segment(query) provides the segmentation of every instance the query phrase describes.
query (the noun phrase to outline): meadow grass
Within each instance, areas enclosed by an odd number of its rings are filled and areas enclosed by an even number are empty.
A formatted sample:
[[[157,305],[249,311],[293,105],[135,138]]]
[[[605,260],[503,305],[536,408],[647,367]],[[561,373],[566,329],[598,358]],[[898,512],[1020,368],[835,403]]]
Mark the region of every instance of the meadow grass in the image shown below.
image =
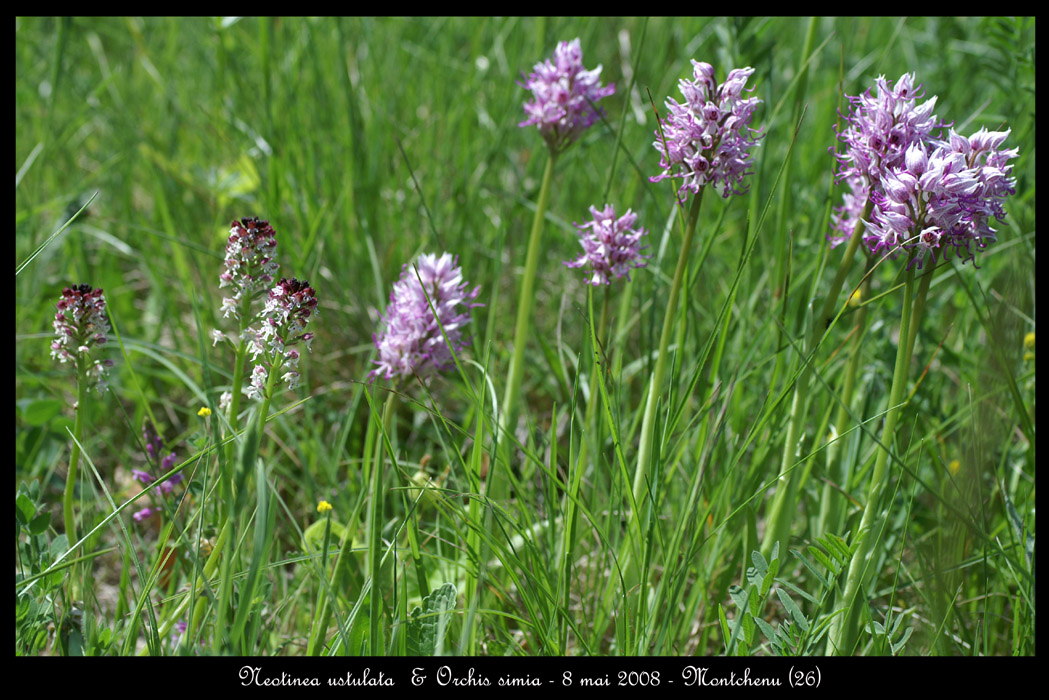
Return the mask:
[[[566,19],[307,19],[17,18],[16,23],[16,654],[29,655],[236,654],[259,655],[770,655],[813,654],[1030,655],[1035,653],[1034,19]],[[948,260],[925,278],[924,310],[911,338],[901,331],[905,260],[868,261],[862,249],[840,275],[842,252],[824,239],[844,188],[834,181],[835,124],[848,96],[912,70],[957,132],[1012,129],[1005,147],[1020,149],[999,240],[970,263]],[[211,345],[213,328],[235,337],[236,322],[222,316],[219,280],[230,221],[254,215],[275,228],[280,275],[310,281],[320,303],[296,390],[271,382],[265,404],[244,398],[230,417],[219,408],[220,395],[247,379],[230,344]],[[649,182],[659,172],[656,115],[692,70],[690,59],[709,62],[721,81],[731,68],[750,66],[762,137],[744,196],[705,194],[685,260],[678,251],[691,223],[671,181]],[[371,379],[379,322],[402,267],[422,253],[451,253],[480,295],[453,367],[428,381]],[[535,127],[521,128],[524,76],[561,41],[580,37],[585,67],[603,66],[605,116],[560,155],[540,209],[542,233],[519,388],[507,391],[522,277],[548,156]],[[64,287],[82,283],[104,289],[112,331],[103,355],[116,361],[104,395],[79,390],[75,371],[49,358],[55,305]],[[635,211],[648,233],[647,266],[608,287],[590,287],[562,262],[579,257],[576,223],[607,203]],[[133,480],[132,469],[148,469],[142,430],[154,425],[183,480],[168,497]],[[900,404],[889,405],[899,342],[915,343]],[[847,649],[828,645],[828,632],[843,620],[856,628]],[[883,505],[865,515],[872,473],[884,480]],[[72,452],[78,465],[70,508],[62,508]],[[138,522],[131,515],[152,502],[162,513]],[[888,445],[881,429],[890,412],[897,430]]]

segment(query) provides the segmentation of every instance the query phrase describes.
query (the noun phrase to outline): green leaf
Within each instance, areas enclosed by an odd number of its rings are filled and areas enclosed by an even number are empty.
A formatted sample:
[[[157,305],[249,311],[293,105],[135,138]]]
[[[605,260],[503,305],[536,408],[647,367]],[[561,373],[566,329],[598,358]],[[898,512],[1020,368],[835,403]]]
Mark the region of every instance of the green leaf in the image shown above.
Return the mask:
[[[29,522],[29,532],[33,535],[39,535],[45,532],[49,527],[51,519],[51,512],[45,512],[38,515]]]
[[[769,567],[766,561],[759,551],[753,551],[751,557],[757,571],[762,577],[768,571]]]
[[[21,526],[25,526],[33,519],[36,512],[35,506],[28,496],[22,492],[16,495],[16,518]]]
[[[731,585],[729,588],[729,593],[735,604],[741,611],[745,611],[747,609],[748,597],[747,593],[744,589],[737,585]]]
[[[832,574],[837,570],[837,567],[824,552],[814,545],[810,545],[808,549],[813,556]]]
[[[903,633],[900,639],[890,644],[893,654],[898,654],[903,648],[911,635],[913,631],[913,627],[908,627]]]
[[[767,595],[770,589],[774,579],[774,573],[770,570],[765,576],[760,585],[760,597],[764,599]]]
[[[803,631],[807,631],[809,627],[809,623],[805,616],[797,605],[789,596],[783,588],[777,589],[777,594],[790,616],[798,625]]]
[[[451,583],[445,583],[423,599],[423,606],[414,608],[410,616],[407,633],[407,650],[409,655],[420,656],[443,656],[444,638],[448,623],[456,603],[457,593],[455,586]]]
[[[780,579],[776,579],[780,584],[795,593],[815,604],[819,605],[820,601],[816,597],[797,586],[786,580]]]
[[[755,588],[749,588],[749,608],[750,612],[753,617],[759,617],[761,612],[761,604],[764,596],[759,596]]]
[[[848,546],[843,538],[833,534],[829,534],[820,540],[824,547],[841,562],[846,562],[850,560],[852,555],[852,549]]]
[[[810,560],[800,552],[796,550],[791,550],[792,552],[813,575],[817,578],[824,588],[830,588],[831,584],[818,569],[815,563]]]
[[[323,548],[324,540],[325,522],[325,518],[321,518],[307,527],[303,534],[304,550],[308,552],[318,552]],[[337,545],[341,540],[343,536],[345,528],[340,522],[333,519],[331,520],[330,541],[330,545]]]
[[[749,614],[745,614],[742,619],[742,623],[744,638],[746,641],[746,650],[749,650],[753,644],[755,631],[756,627],[755,622],[755,617]],[[740,645],[741,650],[744,645]]]
[[[722,630],[724,641],[725,639],[726,649],[731,639],[731,634],[727,618],[725,614],[724,608],[719,602],[718,607],[718,611],[719,619]]]
[[[760,617],[753,618],[767,640],[776,648],[776,631],[770,624]]]
[[[22,419],[30,426],[38,427],[45,424],[62,410],[63,404],[60,400],[54,399],[24,399],[17,402],[19,407]]]

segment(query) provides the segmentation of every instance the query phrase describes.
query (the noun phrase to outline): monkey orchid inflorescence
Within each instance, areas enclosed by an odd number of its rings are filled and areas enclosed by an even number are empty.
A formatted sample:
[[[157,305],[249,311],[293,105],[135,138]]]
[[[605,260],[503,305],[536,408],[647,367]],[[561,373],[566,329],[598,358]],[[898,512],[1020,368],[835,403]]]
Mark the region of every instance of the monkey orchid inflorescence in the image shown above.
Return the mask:
[[[528,119],[520,123],[521,128],[535,124],[553,154],[562,152],[599,118],[601,111],[596,105],[599,100],[614,93],[615,85],[602,86],[599,77],[602,69],[601,65],[590,71],[583,67],[580,39],[560,42],[554,51],[553,62],[549,59],[536,64],[523,86],[532,92],[532,99],[523,105]]]
[[[653,145],[660,152],[662,173],[649,179],[654,183],[667,178],[682,178],[677,196],[683,201],[690,194],[697,194],[706,184],[711,184],[725,197],[746,192],[743,182],[753,163],[751,151],[763,134],[749,126],[754,110],[761,100],[754,97],[744,98],[743,93],[748,79],[755,71],[750,67],[732,70],[720,86],[714,79],[714,69],[710,64],[693,60],[694,80],[679,80],[679,89],[685,99],[683,105],[668,97],[666,104],[668,112],[662,123],[662,129],[655,132],[656,139]]]
[[[474,302],[481,288],[469,289],[456,258],[447,252],[439,257],[435,254],[421,254],[414,265],[406,264],[393,288],[380,331],[374,338],[378,354],[377,367],[369,375],[388,379],[421,376],[447,369],[452,363],[452,351],[458,352],[468,344],[462,330],[470,319],[470,309],[480,305]]]
[[[1003,200],[1016,190],[1010,160],[1018,156],[1018,150],[1000,148],[1010,132],[981,129],[967,138],[950,129],[945,137],[941,131],[947,126],[933,114],[937,97],[918,104],[924,93],[913,74],[907,73],[893,85],[882,76],[876,80],[876,89],[848,99],[852,105],[839,138],[845,149],[838,156],[839,168],[837,177],[850,187],[834,219],[834,229],[828,237],[833,246],[846,241],[870,201],[871,216],[864,220],[864,244],[870,253],[882,255],[907,251],[911,265],[922,266],[924,259],[946,256],[952,249],[963,262],[973,260],[976,252],[996,240],[996,230],[990,226],[991,219],[1004,219]]]
[[[579,240],[584,250],[583,254],[573,261],[565,262],[566,266],[574,268],[587,268],[587,283],[596,286],[610,284],[612,280],[625,276],[630,279],[629,270],[645,266],[641,240],[648,232],[643,228],[634,229],[637,215],[629,210],[618,219],[611,204],[607,204],[602,211],[591,205],[592,220],[576,227],[581,230]]]

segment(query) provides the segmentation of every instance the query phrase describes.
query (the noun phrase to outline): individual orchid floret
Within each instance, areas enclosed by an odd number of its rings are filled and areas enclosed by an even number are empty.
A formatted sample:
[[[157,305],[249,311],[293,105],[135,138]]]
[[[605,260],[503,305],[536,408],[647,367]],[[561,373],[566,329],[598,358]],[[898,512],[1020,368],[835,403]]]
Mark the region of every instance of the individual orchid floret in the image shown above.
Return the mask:
[[[536,125],[551,151],[556,154],[564,150],[598,119],[601,113],[596,104],[599,100],[614,93],[614,85],[602,86],[599,77],[602,69],[600,65],[592,70],[586,70],[582,64],[582,54],[579,38],[567,42],[560,42],[555,50],[553,59],[537,63],[523,85],[527,89],[532,91],[532,99],[523,105],[528,118],[518,126]]]
[[[377,367],[369,375],[391,379],[397,377],[424,376],[432,372],[446,369],[452,365],[452,353],[459,351],[468,344],[463,337],[463,327],[470,321],[470,309],[480,305],[474,302],[480,290],[479,286],[470,291],[456,259],[447,252],[438,257],[434,254],[422,254],[413,265],[404,265],[400,278],[394,285],[380,331],[374,338],[378,353]]]
[[[220,276],[220,288],[229,287],[233,289],[232,297],[224,298],[222,303],[223,317],[239,318],[244,298],[249,299],[272,284],[279,267],[274,258],[277,245],[275,232],[268,221],[261,221],[257,216],[232,222],[229,237],[227,241],[223,272]]]
[[[113,360],[91,358],[92,350],[106,344],[110,326],[106,316],[106,302],[102,288],[96,289],[85,283],[65,288],[56,306],[57,311],[53,323],[56,337],[51,344],[51,357],[62,363],[73,363],[96,387],[100,394],[104,392],[109,368],[113,366]]]
[[[654,183],[667,178],[680,178],[682,182],[677,194],[682,201],[691,193],[695,194],[708,184],[712,184],[723,197],[746,192],[742,184],[753,163],[750,151],[762,136],[761,132],[750,127],[753,113],[761,99],[742,97],[747,80],[755,70],[751,68],[735,69],[729,73],[724,83],[717,85],[712,65],[693,60],[694,80],[679,80],[679,88],[686,101],[682,104],[668,98],[666,105],[668,112],[656,134],[655,148],[660,152],[662,173],[649,179]]]
[[[567,267],[578,268],[587,267],[588,276],[587,283],[593,285],[609,285],[612,280],[625,276],[630,279],[629,270],[645,266],[640,239],[647,234],[646,228],[633,229],[637,216],[630,209],[622,216],[617,218],[612,205],[607,203],[602,211],[591,205],[590,210],[593,220],[582,225],[576,224],[580,231],[580,242],[585,252],[576,260],[564,263]]]
[[[266,362],[275,361],[278,366],[267,369],[266,365],[256,365],[253,370],[250,386],[247,393],[250,398],[263,398],[269,372],[284,369],[283,379],[291,390],[297,386],[300,375],[296,368],[300,355],[298,350],[290,347],[302,342],[309,351],[314,334],[305,330],[310,319],[316,312],[318,304],[315,291],[306,281],[282,279],[270,292],[265,307],[261,314],[261,327],[250,342],[253,360],[263,355]]]

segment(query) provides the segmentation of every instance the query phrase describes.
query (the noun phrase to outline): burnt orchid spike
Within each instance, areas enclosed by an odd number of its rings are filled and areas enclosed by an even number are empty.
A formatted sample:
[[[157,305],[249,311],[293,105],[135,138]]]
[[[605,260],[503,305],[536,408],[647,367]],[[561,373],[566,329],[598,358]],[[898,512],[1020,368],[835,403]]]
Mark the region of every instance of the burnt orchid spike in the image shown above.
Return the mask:
[[[106,302],[103,291],[85,283],[65,288],[56,306],[57,311],[53,322],[56,337],[51,344],[51,357],[62,363],[85,364],[83,368],[89,381],[93,382],[100,393],[104,392],[109,368],[113,367],[113,361],[108,359],[91,359],[91,355],[96,349],[106,344],[110,326],[106,316]]]
[[[617,218],[613,206],[607,203],[602,211],[591,205],[592,220],[582,225],[575,224],[580,230],[580,243],[584,250],[583,254],[573,261],[565,262],[566,266],[574,268],[587,267],[587,283],[596,286],[610,284],[612,280],[625,276],[630,279],[629,270],[645,266],[640,239],[647,234],[647,229],[633,229],[637,216],[629,208],[624,215]]]
[[[549,59],[536,64],[532,72],[523,83],[524,87],[532,92],[532,99],[524,103],[524,110],[528,118],[519,124],[520,127],[536,125],[552,153],[559,153],[565,149],[599,118],[601,111],[596,105],[599,100],[614,93],[614,83],[602,87],[599,77],[602,69],[600,65],[591,71],[583,68],[580,42],[577,38],[571,41],[560,42],[554,51],[553,62]]]
[[[837,137],[844,149],[836,157],[838,164],[837,179],[849,186],[842,206],[836,209],[828,239],[832,246],[847,241],[859,220],[870,196],[881,192],[882,175],[905,165],[906,152],[913,144],[923,144],[931,150],[942,143],[936,133],[946,126],[933,112],[937,101],[936,95],[919,104],[924,95],[921,85],[916,85],[916,74],[906,72],[893,84],[883,76],[877,77],[875,90],[856,96],[846,96],[850,104],[843,126]]]
[[[316,312],[318,304],[315,291],[306,281],[282,278],[279,283],[270,290],[265,307],[260,315],[261,328],[251,336],[250,349],[254,361],[261,354],[267,363],[275,357],[279,365],[267,371],[266,365],[256,365],[253,370],[250,386],[247,391],[249,398],[263,398],[269,371],[285,370],[281,378],[292,390],[298,385],[300,374],[297,369],[300,354],[298,350],[290,347],[301,342],[310,350],[314,334],[305,330],[310,319]]]
[[[863,240],[871,254],[897,254],[902,250],[920,268],[926,258],[947,257],[951,250],[964,262],[976,259],[974,254],[996,240],[996,231],[990,224],[992,219],[1003,220],[1005,215],[1003,204],[1006,197],[1015,192],[1015,179],[1011,177],[1012,165],[1009,161],[1018,156],[1018,149],[1000,149],[1009,132],[989,132],[984,128],[966,139],[952,130],[947,141],[935,142],[931,153],[925,143],[915,142],[908,147],[901,165],[881,173],[879,182],[872,186],[871,199],[874,204],[870,221],[864,221],[866,232]]]
[[[399,279],[394,285],[380,331],[374,338],[378,353],[377,368],[370,373],[370,377],[381,376],[387,379],[409,377],[413,375],[425,376],[431,372],[448,369],[452,364],[452,351],[458,352],[468,344],[463,337],[463,327],[470,321],[470,309],[481,305],[474,302],[480,290],[479,286],[470,291],[455,257],[446,252],[439,257],[434,254],[422,254],[414,265],[404,265]]]
[[[239,318],[240,308],[243,299],[267,288],[271,285],[279,267],[275,260],[276,246],[276,235],[269,222],[252,217],[232,222],[227,242],[223,271],[220,276],[220,288],[231,287],[233,291],[232,297],[224,298],[222,303],[223,317]]]
[[[760,99],[742,97],[747,80],[755,69],[749,67],[730,71],[724,82],[717,85],[712,65],[693,60],[694,80],[679,80],[679,89],[685,99],[683,104],[668,98],[666,102],[667,114],[653,144],[660,153],[663,172],[650,178],[653,183],[668,178],[682,178],[682,183],[678,190],[679,199],[684,201],[690,193],[695,194],[707,184],[712,184],[723,197],[747,192],[743,182],[753,163],[750,151],[764,134],[750,127],[751,119]]]

